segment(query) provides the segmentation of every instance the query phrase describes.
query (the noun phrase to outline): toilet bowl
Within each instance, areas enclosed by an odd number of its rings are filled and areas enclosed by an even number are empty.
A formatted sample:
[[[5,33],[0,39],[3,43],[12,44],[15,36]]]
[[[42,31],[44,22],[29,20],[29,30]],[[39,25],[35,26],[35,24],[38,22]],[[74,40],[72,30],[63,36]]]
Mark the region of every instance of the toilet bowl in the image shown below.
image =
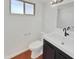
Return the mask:
[[[29,49],[32,51],[31,56],[32,59],[35,59],[40,56],[43,52],[43,40],[38,40],[34,42],[29,45]]]

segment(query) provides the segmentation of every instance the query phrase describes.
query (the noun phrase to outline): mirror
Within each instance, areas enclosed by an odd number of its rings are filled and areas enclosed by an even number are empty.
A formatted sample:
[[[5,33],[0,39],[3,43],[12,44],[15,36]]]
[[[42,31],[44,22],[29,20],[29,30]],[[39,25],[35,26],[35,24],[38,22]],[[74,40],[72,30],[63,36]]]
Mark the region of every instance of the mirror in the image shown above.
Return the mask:
[[[58,6],[58,10],[57,21],[57,28],[64,28],[69,26],[73,29],[71,30],[74,30],[74,3],[72,1],[71,3],[63,4],[65,5]]]

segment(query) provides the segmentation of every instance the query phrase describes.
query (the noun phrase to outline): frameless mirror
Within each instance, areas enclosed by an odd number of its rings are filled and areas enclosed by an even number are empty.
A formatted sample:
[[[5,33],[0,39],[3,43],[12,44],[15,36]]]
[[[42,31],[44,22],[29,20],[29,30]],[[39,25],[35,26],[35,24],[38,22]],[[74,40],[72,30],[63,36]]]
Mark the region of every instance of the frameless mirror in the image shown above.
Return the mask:
[[[69,26],[73,29],[71,30],[74,30],[74,3],[72,1],[71,3],[63,4],[65,5],[58,6],[58,12],[57,23],[57,27],[60,28],[64,28]]]

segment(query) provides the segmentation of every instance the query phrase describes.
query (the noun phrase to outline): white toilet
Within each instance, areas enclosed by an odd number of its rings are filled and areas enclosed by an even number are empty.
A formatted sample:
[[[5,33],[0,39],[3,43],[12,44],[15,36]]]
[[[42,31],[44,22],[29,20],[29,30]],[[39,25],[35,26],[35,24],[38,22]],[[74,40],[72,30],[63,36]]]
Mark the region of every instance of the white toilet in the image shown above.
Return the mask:
[[[29,45],[29,49],[32,51],[31,58],[34,59],[35,59],[40,56],[43,52],[43,38],[41,38],[41,39],[34,42]]]
[[[43,53],[43,41],[39,40],[37,41],[36,41],[32,43],[29,45],[29,49],[32,51],[31,58],[34,59],[35,59]]]

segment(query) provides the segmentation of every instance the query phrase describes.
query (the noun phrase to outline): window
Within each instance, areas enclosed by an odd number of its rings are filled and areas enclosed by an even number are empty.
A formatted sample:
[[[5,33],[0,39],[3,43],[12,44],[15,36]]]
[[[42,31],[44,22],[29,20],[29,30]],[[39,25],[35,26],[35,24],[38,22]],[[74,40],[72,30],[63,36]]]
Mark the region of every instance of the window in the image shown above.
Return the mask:
[[[31,15],[35,15],[35,4],[33,3],[20,1],[18,0],[11,0],[11,14],[20,14]]]
[[[34,4],[30,3],[25,3],[25,14],[29,15],[28,14],[30,15],[34,15]]]
[[[24,11],[23,8],[24,10],[23,6],[23,2],[15,0],[11,0],[11,13],[14,14],[24,14]]]

